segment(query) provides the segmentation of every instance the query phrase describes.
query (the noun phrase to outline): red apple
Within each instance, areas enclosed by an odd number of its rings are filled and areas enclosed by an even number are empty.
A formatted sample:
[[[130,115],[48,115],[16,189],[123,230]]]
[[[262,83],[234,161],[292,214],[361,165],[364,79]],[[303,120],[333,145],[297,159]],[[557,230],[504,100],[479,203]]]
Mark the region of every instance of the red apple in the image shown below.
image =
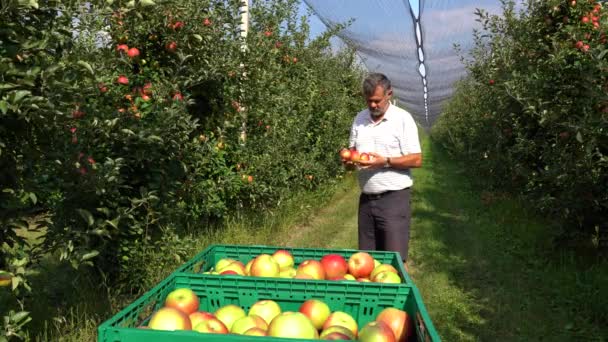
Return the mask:
[[[276,250],[272,255],[275,261],[279,264],[280,270],[284,270],[290,268],[294,266],[294,260],[293,256],[289,251],[285,250]]]
[[[247,316],[244,310],[240,307],[233,304],[229,304],[219,308],[214,314],[226,327],[230,331],[234,322],[243,317]]]
[[[118,46],[117,44],[116,51],[125,51],[123,52],[127,53],[129,49],[128,45],[124,44],[119,44]]]
[[[376,275],[372,280],[373,282],[382,283],[394,283],[396,284],[401,283],[401,279],[398,274],[394,273],[390,271],[385,271]]]
[[[282,311],[279,305],[275,301],[271,300],[260,300],[252,305],[249,311],[249,316],[255,315],[260,317],[265,320],[267,324],[270,324],[273,319],[279,315]]]
[[[351,150],[351,158],[350,160],[354,162],[358,162],[360,159],[360,153],[356,150]]]
[[[224,334],[228,334],[229,330],[228,329],[223,322],[218,319],[214,317],[206,319],[194,326],[192,330],[203,333]]]
[[[353,317],[347,313],[342,311],[335,311],[329,315],[323,326],[323,330],[325,330],[332,326],[341,326],[346,328],[352,332],[354,336],[357,336],[358,331],[358,327],[357,323]]]
[[[176,31],[184,27],[184,23],[182,21],[179,21],[175,22],[172,26],[173,30],[177,30]]]
[[[211,26],[212,23],[211,22],[208,18],[205,18],[203,22],[203,25],[206,26]]]
[[[224,272],[229,271],[235,272],[233,273],[235,274],[242,275],[242,276],[246,275],[246,269],[245,265],[241,262],[237,260],[233,260],[227,264],[224,263],[220,263],[221,268],[219,268],[215,270],[221,274]]]
[[[409,315],[405,311],[394,308],[385,308],[380,312],[376,318],[376,321],[385,323],[393,332],[395,337],[398,342],[403,342],[407,341],[409,337],[413,332],[413,328],[411,319]]]
[[[167,330],[171,331],[176,330],[191,330],[191,323],[188,315],[181,311],[177,309],[168,307],[163,307],[154,313],[149,321],[148,326],[150,329],[159,330]]]
[[[348,148],[344,148],[340,150],[340,157],[345,161],[349,161],[351,158],[351,150],[347,149]]]
[[[176,92],[172,97],[173,100],[175,101],[179,101],[183,100],[183,96],[180,92]]]
[[[165,300],[165,307],[174,308],[184,312],[187,316],[199,309],[199,299],[195,292],[188,288],[180,288],[174,290],[168,294]]]
[[[133,59],[134,58],[138,57],[140,55],[140,51],[136,48],[130,48],[127,53],[128,56]]]
[[[323,325],[331,313],[329,306],[324,302],[320,300],[316,299],[307,300],[300,306],[299,311],[310,319],[316,329],[319,330],[323,327]]]
[[[325,279],[325,272],[321,263],[316,260],[311,259],[304,261],[297,267],[296,274],[304,273],[309,275],[313,277],[314,279],[319,280]]]
[[[299,312],[285,312],[274,318],[270,324],[267,332],[268,336],[290,338],[313,339],[318,339],[318,332],[315,328],[310,320],[303,314]]]
[[[326,278],[343,277],[348,271],[348,264],[344,257],[340,255],[336,254],[329,254],[323,256],[320,261],[325,273]]]
[[[173,41],[171,41],[165,45],[165,49],[169,52],[172,53],[176,51],[177,47],[177,43]]]
[[[374,259],[369,253],[365,252],[357,252],[350,257],[348,263],[349,269],[349,273],[356,278],[364,278],[369,276],[373,270],[374,266]]]
[[[383,322],[373,321],[368,323],[362,328],[360,333],[358,336],[358,341],[365,342],[396,342],[396,339],[392,330]]]
[[[198,311],[191,313],[189,316],[191,322],[191,326],[194,328],[199,323],[207,319],[211,318],[215,318],[215,317],[212,313],[204,311]]]
[[[398,272],[392,265],[388,264],[380,264],[382,265],[375,266],[369,277],[369,279],[373,280],[376,275],[382,272],[387,271],[393,272],[397,274],[398,274]]]
[[[251,266],[250,272],[251,276],[268,277],[278,277],[280,272],[280,268],[278,263],[274,259],[271,255],[267,254],[261,254],[255,258]]]
[[[117,83],[119,84],[128,85],[129,83],[129,81],[127,77],[123,75],[120,75],[117,79]]]
[[[333,325],[322,329],[320,336],[321,339],[325,339],[326,336],[334,333],[338,333],[342,335],[345,335],[349,337],[349,339],[354,340],[356,339],[356,337],[351,330],[343,326],[337,325]]]
[[[371,159],[370,155],[369,154],[364,152],[365,153],[361,153],[359,157],[359,161],[370,161]]]

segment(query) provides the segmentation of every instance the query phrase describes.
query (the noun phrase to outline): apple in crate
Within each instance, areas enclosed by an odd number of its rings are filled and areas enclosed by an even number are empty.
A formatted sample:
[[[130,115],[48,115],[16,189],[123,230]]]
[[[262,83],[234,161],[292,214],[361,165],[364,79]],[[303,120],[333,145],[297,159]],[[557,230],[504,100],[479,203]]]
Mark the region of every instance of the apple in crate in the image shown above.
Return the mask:
[[[254,336],[267,336],[267,332],[266,331],[256,327],[254,327],[250,329],[246,331],[245,331],[243,335]]]
[[[382,283],[392,283],[396,284],[401,283],[401,279],[399,275],[396,273],[389,271],[385,271],[376,275],[372,280],[373,282]]]
[[[220,320],[228,329],[230,331],[234,322],[243,317],[247,316],[244,310],[240,307],[233,304],[229,304],[222,307],[215,311],[216,318]]]
[[[224,334],[228,334],[229,330],[228,329],[223,322],[218,319],[214,317],[206,319],[194,326],[192,330],[203,333]]]
[[[296,274],[303,273],[309,275],[314,279],[321,280],[325,279],[325,273],[322,266],[321,262],[311,259],[310,260],[306,260],[301,263],[296,270]]]
[[[323,327],[323,325],[331,313],[329,306],[324,302],[320,300],[316,299],[307,300],[300,306],[299,311],[310,319],[316,329],[319,330]]]
[[[215,318],[215,316],[211,313],[203,311],[197,311],[190,314],[189,317],[193,328],[199,323],[207,319],[211,318]]]
[[[352,340],[354,339],[349,337],[349,336],[339,332],[332,332],[319,339],[326,340]]]
[[[376,321],[382,322],[389,326],[393,332],[397,341],[399,342],[403,342],[407,341],[410,336],[413,332],[413,325],[410,317],[406,311],[400,310],[396,308],[385,308],[380,312],[376,318]]]
[[[260,300],[252,305],[249,311],[249,315],[255,315],[260,317],[265,320],[267,324],[270,324],[273,319],[279,315],[282,311],[279,305],[275,301],[271,300]]]
[[[326,339],[327,335],[338,334],[347,336],[349,340],[354,340],[357,338],[356,337],[351,330],[343,326],[335,325],[333,325],[323,329],[320,335],[321,340],[322,339]]]
[[[242,262],[235,260],[234,260],[226,265],[222,265],[222,267],[215,270],[220,274],[235,274],[242,275],[242,276],[246,275],[246,268],[245,266]],[[228,271],[235,272],[233,273],[224,273]]]
[[[270,324],[267,332],[268,336],[289,338],[312,339],[317,339],[319,335],[317,330],[313,325],[313,323],[303,314],[299,312],[284,312],[274,318]]]
[[[349,273],[356,278],[364,278],[370,275],[374,268],[374,259],[369,253],[365,252],[359,252],[352,254],[348,261]]]
[[[390,328],[386,323],[377,321],[373,321],[366,324],[361,330],[358,336],[358,341],[363,342],[395,342],[397,341],[392,330]]]
[[[168,294],[165,300],[164,306],[177,309],[183,312],[187,315],[197,311],[199,308],[199,299],[195,292],[188,288],[179,288],[174,290]]]
[[[261,254],[255,258],[251,265],[250,272],[250,276],[269,277],[278,277],[280,273],[280,268],[278,263],[274,259],[271,255],[267,254]]]
[[[392,265],[388,264],[380,264],[382,265],[375,266],[369,277],[372,281],[376,275],[382,272],[387,271],[394,272],[392,273],[398,274],[398,272]]]
[[[248,330],[255,327],[259,328],[265,331],[268,327],[268,325],[264,319],[259,316],[255,315],[250,315],[239,319],[235,321],[231,328],[230,332],[234,334],[244,334]]]
[[[348,264],[345,258],[338,254],[327,254],[322,257],[320,261],[325,273],[327,279],[332,278],[339,277],[343,277],[348,271]]]
[[[276,250],[272,255],[273,259],[279,264],[280,271],[291,268],[294,266],[294,258],[292,254],[288,251],[286,250]]]
[[[176,330],[192,330],[191,322],[189,316],[180,310],[174,308],[168,307],[163,307],[155,312],[152,316],[148,324],[148,328],[155,330],[167,330],[171,331]]]
[[[341,311],[335,311],[329,315],[323,326],[323,331],[332,326],[341,326],[348,329],[352,332],[354,336],[357,336],[358,331],[358,327],[357,323],[353,317],[349,314],[345,312]]]

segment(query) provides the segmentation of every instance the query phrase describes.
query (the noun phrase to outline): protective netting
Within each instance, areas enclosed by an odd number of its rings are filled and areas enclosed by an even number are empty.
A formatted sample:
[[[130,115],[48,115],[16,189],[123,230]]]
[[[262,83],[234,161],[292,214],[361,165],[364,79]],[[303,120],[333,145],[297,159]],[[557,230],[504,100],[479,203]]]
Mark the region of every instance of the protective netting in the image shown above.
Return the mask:
[[[371,72],[381,72],[387,75],[393,83],[395,97],[403,107],[410,111],[418,123],[424,127],[430,127],[440,115],[443,103],[452,96],[454,82],[466,75],[466,71],[454,47],[456,43],[464,53],[473,45],[473,29],[479,27],[474,13],[478,7],[495,14],[500,12],[501,4],[499,0],[412,0],[304,0],[325,25],[329,26],[354,19],[352,25],[340,32],[339,37],[356,49],[367,69]]]

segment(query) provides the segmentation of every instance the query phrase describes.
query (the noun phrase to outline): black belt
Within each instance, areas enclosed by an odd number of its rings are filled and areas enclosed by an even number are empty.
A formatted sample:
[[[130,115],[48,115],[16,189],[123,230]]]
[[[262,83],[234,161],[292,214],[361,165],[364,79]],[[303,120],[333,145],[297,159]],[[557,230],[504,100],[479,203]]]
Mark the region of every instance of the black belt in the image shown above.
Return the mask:
[[[377,200],[391,193],[398,192],[396,191],[401,191],[409,189],[411,187],[408,187],[403,189],[397,190],[391,190],[375,194],[370,194],[362,193],[363,196],[368,199],[373,200]]]

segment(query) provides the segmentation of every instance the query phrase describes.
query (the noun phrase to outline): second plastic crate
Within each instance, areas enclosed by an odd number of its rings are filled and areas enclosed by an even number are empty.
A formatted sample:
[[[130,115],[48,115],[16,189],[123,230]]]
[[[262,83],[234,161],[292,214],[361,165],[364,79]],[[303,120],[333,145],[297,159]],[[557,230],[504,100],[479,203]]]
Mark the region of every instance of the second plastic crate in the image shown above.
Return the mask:
[[[347,260],[353,254],[360,251],[355,249],[326,249],[298,248],[271,246],[219,245],[212,245],[178,268],[176,272],[201,273],[210,270],[218,260],[225,258],[235,259],[245,263],[261,254],[272,254],[279,249],[283,249],[289,251],[293,255],[296,267],[302,262],[309,259],[320,260],[325,254],[338,254],[342,256]],[[398,272],[402,280],[402,284],[413,284],[411,279],[404,269],[400,254],[396,252],[380,251],[365,251],[381,263],[393,265]]]

